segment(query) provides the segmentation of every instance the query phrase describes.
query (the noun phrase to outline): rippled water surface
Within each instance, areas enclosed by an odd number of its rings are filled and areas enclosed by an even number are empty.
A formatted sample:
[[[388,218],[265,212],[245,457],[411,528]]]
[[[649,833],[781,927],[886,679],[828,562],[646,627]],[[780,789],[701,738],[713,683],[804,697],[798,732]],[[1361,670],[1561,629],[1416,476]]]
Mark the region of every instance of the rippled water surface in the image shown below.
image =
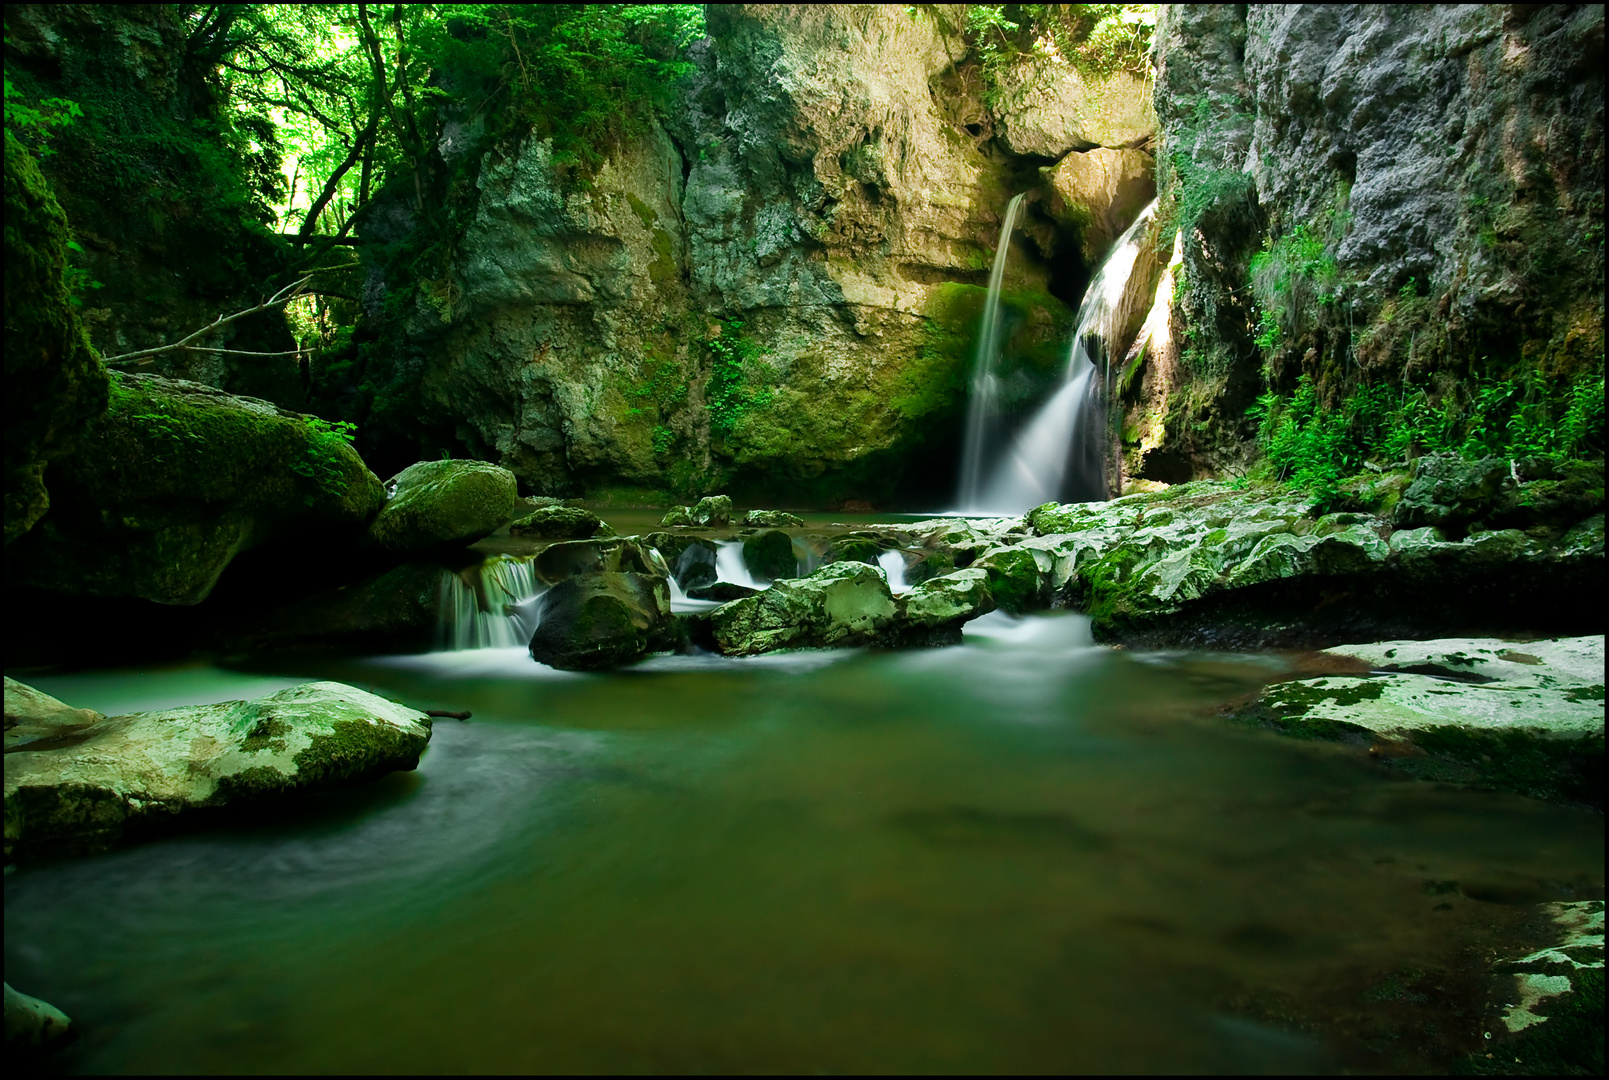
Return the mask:
[[[72,704],[113,712],[258,695],[307,678],[340,678],[421,708],[473,709],[472,722],[441,721],[419,771],[315,799],[260,823],[233,822],[79,861],[25,868],[6,878],[7,980],[73,1014],[85,1034],[60,1062],[72,1071],[1276,1071],[1432,1069],[1461,1053],[1480,1022],[1486,958],[1534,933],[1535,901],[1602,894],[1603,818],[1517,798],[1444,789],[1394,777],[1355,751],[1234,729],[1207,711],[1271,677],[1277,660],[1223,655],[1138,655],[1093,647],[1082,617],[987,617],[956,648],[902,653],[806,653],[745,660],[667,656],[610,676],[554,673],[516,649],[137,673],[90,673],[32,681]]]

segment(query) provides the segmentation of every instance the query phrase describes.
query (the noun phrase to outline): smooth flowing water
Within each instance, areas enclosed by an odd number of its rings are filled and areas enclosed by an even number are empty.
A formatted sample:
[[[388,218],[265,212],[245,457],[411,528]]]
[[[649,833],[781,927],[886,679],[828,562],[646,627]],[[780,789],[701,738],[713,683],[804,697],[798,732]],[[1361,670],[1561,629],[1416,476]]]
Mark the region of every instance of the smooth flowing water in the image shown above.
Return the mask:
[[[962,505],[970,513],[1016,514],[1049,501],[1072,502],[1102,501],[1110,495],[1105,473],[1108,435],[1107,403],[1111,395],[1110,354],[1127,342],[1114,341],[1134,302],[1132,281],[1144,241],[1143,233],[1157,209],[1153,200],[1121,236],[1087,288],[1075,320],[1075,330],[1062,385],[1001,452],[980,451],[980,460],[994,460],[985,484],[963,485]]]
[[[73,1014],[85,1034],[59,1063],[78,1072],[1306,1071],[1442,1068],[1478,1037],[1488,958],[1525,946],[1535,901],[1602,895],[1602,816],[1400,779],[1356,751],[1233,728],[1206,710],[1269,679],[1281,660],[1222,654],[1139,654],[1093,646],[1083,617],[990,617],[969,625],[964,645],[916,652],[809,652],[739,660],[663,656],[609,676],[556,673],[512,646],[408,656],[34,677],[31,682],[72,704],[113,712],[258,695],[307,678],[340,678],[420,708],[473,709],[471,722],[440,721],[418,772],[89,859],[26,867],[6,877],[6,978]]]
[[[991,459],[1003,434],[1003,418],[999,405],[999,379],[997,370],[1001,357],[1004,324],[1000,295],[1012,237],[1024,195],[1019,193],[1011,199],[1002,218],[1000,237],[991,271],[982,319],[979,328],[963,446],[960,498],[962,507],[973,507],[982,495],[984,479]]]

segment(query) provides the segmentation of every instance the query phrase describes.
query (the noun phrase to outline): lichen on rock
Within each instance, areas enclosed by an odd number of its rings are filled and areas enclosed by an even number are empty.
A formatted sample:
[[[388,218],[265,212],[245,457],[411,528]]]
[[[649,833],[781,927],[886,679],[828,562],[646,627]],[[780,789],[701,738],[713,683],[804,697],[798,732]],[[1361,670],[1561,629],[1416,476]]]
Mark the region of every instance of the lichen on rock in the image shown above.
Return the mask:
[[[430,720],[421,713],[341,683],[315,682],[287,689],[261,699],[185,707],[97,719],[90,723],[64,722],[59,702],[46,698],[31,718],[7,719],[5,767],[5,836],[7,856],[102,850],[126,835],[188,813],[366,781],[390,771],[414,768],[430,737]],[[6,680],[9,713],[13,681]]]

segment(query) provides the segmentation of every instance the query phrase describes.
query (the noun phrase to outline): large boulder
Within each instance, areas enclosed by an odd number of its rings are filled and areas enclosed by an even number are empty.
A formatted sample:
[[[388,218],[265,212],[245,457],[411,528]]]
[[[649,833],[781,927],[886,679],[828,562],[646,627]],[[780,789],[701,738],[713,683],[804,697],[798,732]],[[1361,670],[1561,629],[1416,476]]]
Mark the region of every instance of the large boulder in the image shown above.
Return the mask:
[[[1500,493],[1507,487],[1519,485],[1512,463],[1505,459],[1492,458],[1470,461],[1453,454],[1434,454],[1420,457],[1414,462],[1413,480],[1394,508],[1394,525],[1403,528],[1431,526],[1444,528],[1460,526],[1485,516]]]
[[[254,398],[235,396],[198,383],[134,374],[113,374],[109,411],[86,427],[84,438],[96,452],[75,454],[53,464],[50,474],[52,508],[31,533],[7,551],[7,582],[62,594],[141,598],[167,604],[196,604],[206,597],[236,553],[287,536],[327,540],[358,533],[384,502],[384,488],[344,437],[325,423]]]
[[[692,524],[712,528],[724,528],[730,525],[733,509],[731,497],[724,495],[713,495],[701,499],[691,509],[689,514]]]
[[[749,510],[743,516],[740,522],[743,526],[760,528],[775,529],[804,526],[803,519],[793,514],[782,511],[770,510]]]
[[[438,562],[414,561],[259,612],[231,618],[220,630],[220,642],[231,648],[252,650],[282,648],[328,647],[393,652],[429,648],[440,619],[443,574],[447,572]]]
[[[600,670],[629,663],[652,652],[672,649],[676,641],[667,577],[637,572],[606,571],[578,574],[565,578],[542,595],[538,607],[539,621],[528,648],[535,661],[566,670]]]
[[[517,482],[512,472],[482,461],[441,460],[416,463],[398,474],[385,484],[389,497],[370,527],[369,536],[379,547],[395,555],[405,556],[471,543],[492,533],[510,518],[517,502]]]
[[[1604,637],[1594,636],[1517,643],[1490,639],[1399,640],[1331,648],[1333,674],[1275,683],[1255,700],[1232,711],[1236,717],[1300,737],[1337,739],[1370,746],[1372,755],[1427,779],[1478,784],[1535,796],[1601,805],[1604,743]]]
[[[4,540],[7,545],[27,531],[45,514],[50,502],[43,478],[46,462],[69,450],[85,426],[106,410],[109,383],[106,372],[90,346],[75,311],[64,276],[71,233],[66,218],[32,156],[6,128],[4,158],[5,220],[5,288],[4,307],[5,471]]]
[[[941,644],[959,641],[961,629],[966,622],[995,610],[997,605],[989,587],[990,571],[982,567],[965,569],[927,579],[897,599],[899,605],[900,625],[907,643]]]
[[[167,822],[179,815],[362,782],[395,770],[414,769],[432,734],[426,715],[350,686],[332,682],[307,683],[252,701],[234,701],[106,718],[72,709],[7,677],[5,748],[5,843],[8,858],[53,852],[84,852],[106,849],[130,832]]]
[[[1083,74],[1069,64],[1026,60],[1000,72],[997,107],[1005,145],[1014,153],[1058,160],[1069,152],[1104,147],[1138,146],[1154,135],[1158,126],[1151,102],[1150,88],[1143,78],[1123,71],[1103,76]]]
[[[536,577],[545,584],[555,585],[572,577],[589,574],[623,572],[662,576],[669,576],[670,571],[658,551],[629,538],[610,538],[604,539],[565,541],[553,544],[537,554],[532,563]]]
[[[728,603],[713,611],[710,618],[715,644],[725,655],[752,655],[781,648],[846,646],[870,643],[896,620],[899,611],[881,569],[856,562],[842,562],[823,567],[805,578],[779,581],[760,594]]]

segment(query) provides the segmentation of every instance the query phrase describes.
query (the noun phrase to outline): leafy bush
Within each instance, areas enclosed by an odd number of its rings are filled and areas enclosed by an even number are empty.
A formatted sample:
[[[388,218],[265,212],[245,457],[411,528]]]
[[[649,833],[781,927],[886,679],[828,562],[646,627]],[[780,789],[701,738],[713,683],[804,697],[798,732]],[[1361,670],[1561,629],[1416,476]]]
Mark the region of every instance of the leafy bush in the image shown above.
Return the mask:
[[[1251,258],[1249,269],[1252,291],[1259,304],[1259,321],[1256,343],[1263,349],[1277,348],[1283,338],[1297,335],[1307,323],[1313,304],[1326,305],[1336,301],[1339,271],[1324,238],[1306,226],[1299,225],[1278,240],[1270,238],[1263,250]]]
[[[1262,395],[1248,414],[1257,424],[1266,468],[1275,476],[1326,499],[1336,496],[1340,481],[1359,472],[1369,462],[1393,464],[1427,452],[1457,452],[1467,457],[1562,458],[1601,457],[1605,448],[1604,374],[1579,377],[1560,391],[1539,370],[1520,380],[1481,380],[1465,405],[1451,394],[1434,401],[1426,390],[1384,386],[1360,387],[1334,409],[1325,408],[1310,377],[1304,375],[1289,398],[1270,391]]]
[[[292,471],[319,484],[327,492],[337,495],[343,493],[348,471],[344,463],[343,446],[354,442],[356,425],[345,422],[330,422],[309,415],[306,419],[310,437],[306,448],[302,455],[288,463]]]
[[[734,318],[720,322],[715,333],[703,342],[713,361],[706,397],[712,432],[722,434],[732,433],[745,415],[753,410],[768,408],[773,392],[764,384],[764,374],[759,368],[763,351],[757,342],[741,333],[745,323]]]

